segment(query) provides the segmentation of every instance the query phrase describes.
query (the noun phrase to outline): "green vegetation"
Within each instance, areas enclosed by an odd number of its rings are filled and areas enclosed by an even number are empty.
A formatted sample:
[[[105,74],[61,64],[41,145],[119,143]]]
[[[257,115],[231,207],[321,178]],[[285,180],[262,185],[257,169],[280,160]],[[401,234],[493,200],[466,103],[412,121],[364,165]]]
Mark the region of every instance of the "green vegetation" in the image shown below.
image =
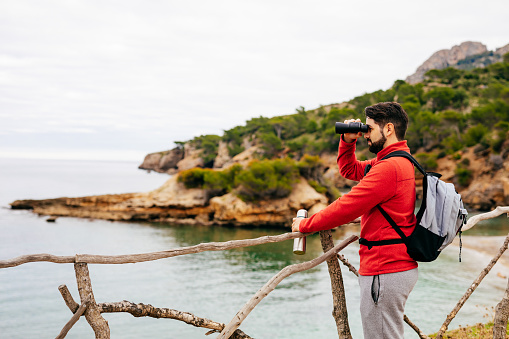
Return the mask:
[[[238,164],[223,170],[218,170],[195,168],[180,172],[178,180],[188,188],[200,188],[206,190],[211,197],[233,192],[243,200],[253,202],[266,198],[280,198],[288,196],[291,192],[293,186],[301,176],[309,179],[312,186],[320,193],[325,193],[332,196],[338,194],[328,183],[324,182],[319,174],[324,169],[318,157],[305,156],[300,162],[289,158],[270,160],[254,160],[244,169]]]

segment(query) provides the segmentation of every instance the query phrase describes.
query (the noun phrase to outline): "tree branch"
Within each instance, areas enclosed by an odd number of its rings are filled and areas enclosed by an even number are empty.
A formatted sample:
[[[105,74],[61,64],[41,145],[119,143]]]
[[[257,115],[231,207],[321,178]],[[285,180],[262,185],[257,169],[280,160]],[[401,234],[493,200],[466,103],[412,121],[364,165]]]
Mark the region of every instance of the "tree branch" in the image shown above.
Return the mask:
[[[122,312],[129,313],[135,317],[142,317],[165,318],[182,321],[193,326],[215,330],[211,332],[218,332],[222,331],[226,324],[215,322],[205,318],[201,318],[187,312],[183,312],[172,309],[164,308],[157,308],[149,304],[141,304],[143,303],[135,304],[125,300],[121,302],[102,303],[98,304],[101,313],[111,313]],[[232,337],[233,338],[251,338],[239,329],[237,329]]]
[[[79,309],[80,305],[75,302],[66,285],[60,285],[58,288],[66,304],[73,314],[74,313]]]
[[[120,255],[109,256],[101,255],[90,255],[86,254],[82,255],[78,254],[74,256],[57,256],[49,254],[38,254],[26,255],[7,260],[0,260],[0,268],[8,268],[31,262],[75,263],[104,264],[122,264],[142,262],[157,260],[176,256],[203,252],[208,251],[218,251],[264,244],[269,243],[280,242],[305,236],[313,233],[305,234],[297,232],[291,232],[275,236],[265,236],[253,239],[234,240],[225,242],[220,242],[202,243],[197,245],[164,251],[140,254]]]
[[[340,265],[337,256],[332,256],[327,260],[327,264],[331,282],[331,288],[333,300],[333,308],[332,315],[336,323],[338,334],[340,338],[352,338],[348,321],[348,314],[344,286],[343,278]],[[333,248],[334,244],[331,230],[320,231],[320,236],[323,252],[325,253]]]
[[[92,328],[95,334],[96,339],[110,339],[110,330],[107,321],[102,317],[94,297],[90,278],[87,263],[78,263],[74,264],[78,289],[82,304],[88,302],[88,306],[85,311],[85,317]]]
[[[78,308],[72,317],[64,327],[56,338],[56,339],[60,339],[65,338],[65,337],[74,324],[76,323],[86,310],[88,303],[83,303],[82,305],[78,307]]]
[[[298,264],[288,266],[283,269],[266,283],[245,305],[226,326],[217,338],[225,339],[230,338],[232,334],[260,301],[265,297],[285,278],[295,273],[310,269],[322,263],[332,256],[333,256],[350,244],[358,239],[358,236],[353,235],[348,238],[321,256],[310,261]]]
[[[476,215],[468,219],[467,223],[462,227],[462,231],[465,231],[471,228],[476,225],[480,221],[489,219],[494,218],[502,214],[507,213],[509,218],[509,206],[501,207],[503,206],[498,206],[497,208],[492,211],[485,213]]]

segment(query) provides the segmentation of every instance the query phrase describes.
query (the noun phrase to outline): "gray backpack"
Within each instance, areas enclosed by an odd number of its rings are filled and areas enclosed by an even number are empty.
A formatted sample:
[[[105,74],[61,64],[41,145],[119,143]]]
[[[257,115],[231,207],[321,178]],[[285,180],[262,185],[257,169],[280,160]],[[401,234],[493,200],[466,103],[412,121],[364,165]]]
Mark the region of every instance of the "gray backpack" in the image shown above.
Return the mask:
[[[361,245],[365,245],[370,249],[374,246],[378,246],[404,243],[411,258],[417,261],[428,262],[435,260],[443,249],[452,242],[456,234],[460,233],[460,256],[459,260],[461,261],[461,227],[466,222],[467,212],[463,205],[461,197],[456,191],[453,184],[444,182],[438,178],[442,177],[439,173],[426,172],[420,164],[407,152],[403,151],[396,151],[385,156],[382,160],[393,157],[404,157],[411,161],[418,170],[424,175],[423,180],[423,198],[421,206],[416,216],[417,221],[415,229],[411,235],[407,236],[403,233],[401,229],[383,209],[381,206],[377,205],[378,209],[398,234],[401,238],[376,241],[372,241],[362,238],[359,241]],[[370,170],[369,164],[365,170],[365,175]]]

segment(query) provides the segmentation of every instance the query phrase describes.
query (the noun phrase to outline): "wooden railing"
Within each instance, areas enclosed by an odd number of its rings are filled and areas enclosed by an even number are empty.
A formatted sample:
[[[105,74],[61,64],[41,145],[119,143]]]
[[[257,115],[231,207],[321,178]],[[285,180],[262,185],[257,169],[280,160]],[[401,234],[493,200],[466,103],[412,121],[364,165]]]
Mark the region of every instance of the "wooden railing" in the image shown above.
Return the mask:
[[[194,326],[210,329],[209,334],[220,332],[217,338],[251,338],[239,329],[243,321],[260,301],[276,288],[281,281],[292,274],[310,269],[326,261],[329,268],[335,313],[334,312],[339,338],[351,338],[348,322],[342,277],[339,260],[358,276],[357,270],[338,252],[359,238],[355,234],[334,246],[330,231],[321,231],[320,235],[324,254],[310,261],[287,266],[270,279],[244,306],[227,325],[209,319],[201,318],[189,313],[166,308],[158,308],[144,304],[135,304],[129,301],[102,303],[96,303],[87,264],[122,264],[143,262],[208,251],[219,251],[289,240],[309,235],[298,233],[286,233],[281,235],[223,242],[203,243],[198,245],[151,253],[109,256],[82,254],[71,256],[57,256],[49,254],[40,254],[26,255],[7,260],[0,260],[0,268],[7,268],[33,262],[74,263],[79,296],[81,304],[76,303],[65,285],[57,287],[73,315],[56,338],[63,338],[83,314],[94,331],[96,338],[110,338],[110,331],[108,323],[101,315],[102,313],[125,312],[137,317],[169,318],[182,321]],[[447,317],[437,334],[437,338],[442,338],[450,323],[477,287],[507,249],[509,242],[509,233],[498,253],[482,271]],[[493,332],[493,338],[504,338],[509,315],[509,282],[503,298],[496,308]],[[480,221],[496,217],[509,212],[509,207],[498,207],[493,211],[471,217],[463,228],[465,230],[470,229]],[[422,338],[429,338],[412,322],[405,316],[405,322]]]

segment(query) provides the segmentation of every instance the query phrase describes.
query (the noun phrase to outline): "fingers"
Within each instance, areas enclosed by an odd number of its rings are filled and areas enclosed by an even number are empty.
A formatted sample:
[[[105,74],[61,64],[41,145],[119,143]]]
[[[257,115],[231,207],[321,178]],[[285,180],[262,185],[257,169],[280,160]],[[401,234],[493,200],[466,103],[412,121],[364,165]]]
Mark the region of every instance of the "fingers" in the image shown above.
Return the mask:
[[[344,123],[349,124],[347,123],[354,122],[361,122],[361,120],[359,119],[347,119],[349,120],[345,120]]]
[[[300,221],[303,219],[301,218],[293,218],[292,228],[292,232],[299,232],[299,227]]]

